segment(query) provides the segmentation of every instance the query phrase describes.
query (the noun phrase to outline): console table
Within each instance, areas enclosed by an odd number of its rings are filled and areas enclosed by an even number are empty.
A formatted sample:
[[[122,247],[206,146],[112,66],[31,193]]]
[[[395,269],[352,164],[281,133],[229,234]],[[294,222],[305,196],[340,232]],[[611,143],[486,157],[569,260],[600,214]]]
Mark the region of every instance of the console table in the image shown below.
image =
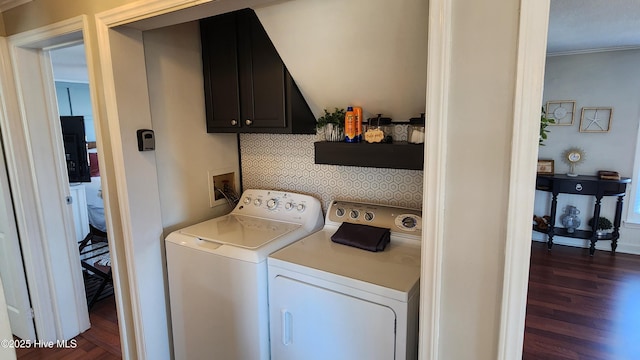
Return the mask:
[[[550,217],[550,222],[547,229],[541,229],[534,225],[533,230],[544,233],[548,235],[548,249],[552,248],[554,235],[576,238],[588,239],[591,243],[590,248],[590,254],[593,255],[595,251],[595,245],[598,240],[608,240],[612,241],[611,247],[613,252],[615,252],[619,235],[619,228],[621,221],[621,215],[623,204],[623,199],[626,192],[627,184],[631,182],[631,178],[622,178],[619,180],[602,180],[595,176],[582,176],[572,177],[562,174],[556,174],[552,175],[538,175],[536,182],[536,189],[552,193],[552,197]],[[596,201],[594,206],[593,217],[594,220],[591,231],[576,230],[572,233],[568,233],[564,227],[555,227],[556,212],[557,204],[557,198],[559,193],[595,196]],[[600,213],[601,201],[604,196],[618,196],[613,224],[613,232],[602,237],[598,237],[596,233]]]

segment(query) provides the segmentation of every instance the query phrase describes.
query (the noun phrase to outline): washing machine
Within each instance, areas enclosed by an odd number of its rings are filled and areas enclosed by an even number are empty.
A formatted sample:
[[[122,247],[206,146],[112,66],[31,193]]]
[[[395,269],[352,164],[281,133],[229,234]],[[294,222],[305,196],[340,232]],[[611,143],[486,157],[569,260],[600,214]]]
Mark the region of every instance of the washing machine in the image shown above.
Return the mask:
[[[295,193],[256,189],[244,191],[237,206],[227,215],[196,224],[171,233],[166,239],[166,250],[172,329],[175,359],[269,359],[269,343],[267,273],[267,258],[269,254],[321,229],[324,223],[321,206],[318,200],[310,196]]]
[[[328,209],[323,229],[271,254],[268,258],[271,343],[271,356],[272,360],[353,359],[416,359],[418,342],[421,217],[421,211],[389,206],[342,201],[333,201]],[[383,251],[374,252],[333,242],[331,238],[343,222],[361,224],[390,229],[390,242]]]

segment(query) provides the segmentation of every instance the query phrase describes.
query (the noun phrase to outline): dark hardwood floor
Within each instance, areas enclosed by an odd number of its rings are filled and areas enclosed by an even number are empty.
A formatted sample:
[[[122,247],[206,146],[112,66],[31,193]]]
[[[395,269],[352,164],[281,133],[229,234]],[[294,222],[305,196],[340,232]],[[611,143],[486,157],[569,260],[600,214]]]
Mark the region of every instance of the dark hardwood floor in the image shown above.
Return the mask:
[[[549,253],[545,243],[533,242],[528,296],[523,360],[543,359],[563,360],[568,359],[593,360],[597,359],[616,360],[640,360],[640,256],[599,251],[591,258],[587,249],[555,245]]]
[[[41,359],[54,360],[97,359],[104,360],[121,359],[120,341],[114,297],[111,296],[96,303],[90,312],[90,316],[91,328],[90,329],[74,338],[77,344],[75,349],[56,348],[48,349],[16,349],[18,359],[30,360]]]

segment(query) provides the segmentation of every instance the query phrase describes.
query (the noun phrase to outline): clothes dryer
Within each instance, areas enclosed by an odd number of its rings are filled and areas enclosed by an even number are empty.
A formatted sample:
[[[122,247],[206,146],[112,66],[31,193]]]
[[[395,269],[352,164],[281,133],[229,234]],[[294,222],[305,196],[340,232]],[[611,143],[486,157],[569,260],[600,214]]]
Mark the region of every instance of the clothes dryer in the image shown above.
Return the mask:
[[[271,341],[271,356],[272,360],[370,359],[417,359],[421,224],[421,212],[417,210],[344,201],[333,201],[327,212],[324,229],[269,255],[268,261]],[[344,221],[391,229],[391,241],[383,251],[373,252],[332,242],[331,237]]]

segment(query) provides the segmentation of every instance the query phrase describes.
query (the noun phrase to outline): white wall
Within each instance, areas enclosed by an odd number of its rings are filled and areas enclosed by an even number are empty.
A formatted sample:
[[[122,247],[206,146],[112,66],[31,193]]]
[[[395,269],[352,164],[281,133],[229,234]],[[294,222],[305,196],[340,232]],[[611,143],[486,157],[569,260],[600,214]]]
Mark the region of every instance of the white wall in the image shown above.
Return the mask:
[[[156,137],[156,158],[163,228],[166,235],[173,230],[226,213],[232,209],[225,205],[211,208],[209,204],[208,181],[207,171],[225,168],[229,168],[237,174],[239,170],[237,137],[233,134],[206,134],[206,127],[203,76],[198,21],[144,32],[144,43],[152,122]]]
[[[138,152],[136,133],[137,129],[147,129],[152,127],[147,82],[142,34],[138,31],[126,28],[108,30],[112,54],[114,89],[105,89],[115,91],[117,104],[117,113],[109,113],[111,122],[110,127],[118,132],[110,139],[115,142],[113,158],[118,192],[119,208],[132,220],[123,230],[130,241],[123,243],[127,253],[127,268],[132,290],[130,301],[136,325],[136,343],[139,357],[145,357],[155,359],[169,359],[171,354],[168,308],[168,300],[166,296],[166,271],[164,251],[164,240],[161,219],[158,182],[156,168],[157,162],[154,151]]]
[[[323,108],[345,107],[351,104],[362,106],[366,119],[381,112],[397,121],[406,121],[425,112],[427,40],[428,1],[404,0],[395,1],[377,0],[295,0],[256,9],[257,14],[284,62],[316,116],[321,114]]]
[[[640,115],[640,50],[627,50],[575,55],[547,57],[543,101],[576,100],[576,107],[573,126],[549,126],[548,140],[539,149],[539,158],[555,160],[555,173],[566,173],[569,169],[568,165],[562,161],[562,152],[571,147],[579,147],[585,151],[585,161],[576,167],[576,172],[583,175],[595,175],[598,170],[614,170],[626,177],[632,177],[635,145]],[[613,107],[613,114],[609,133],[579,133],[579,126],[582,107]],[[558,210],[556,223],[558,223],[566,205],[576,205],[581,211],[580,217],[582,221],[581,229],[590,229],[587,224],[593,213],[594,197],[562,194],[558,199]],[[617,251],[640,254],[640,230],[626,225],[620,229],[621,235]],[[536,191],[535,215],[541,216],[549,213],[551,198],[549,193]],[[616,196],[603,199],[601,215],[614,220]],[[586,247],[590,243],[586,240],[554,237],[555,243]],[[611,251],[610,241],[597,242],[596,248]],[[629,200],[628,190],[622,215],[624,220]],[[534,232],[534,239],[547,239],[544,235]]]
[[[488,0],[479,1],[451,0],[451,49],[448,118],[432,120],[447,122],[446,152],[444,236],[442,268],[439,359],[472,359],[485,360],[498,358],[498,340],[506,243],[516,239],[507,239],[505,219],[509,200],[511,148],[513,122],[526,119],[513,119],[519,9],[520,1]]]

